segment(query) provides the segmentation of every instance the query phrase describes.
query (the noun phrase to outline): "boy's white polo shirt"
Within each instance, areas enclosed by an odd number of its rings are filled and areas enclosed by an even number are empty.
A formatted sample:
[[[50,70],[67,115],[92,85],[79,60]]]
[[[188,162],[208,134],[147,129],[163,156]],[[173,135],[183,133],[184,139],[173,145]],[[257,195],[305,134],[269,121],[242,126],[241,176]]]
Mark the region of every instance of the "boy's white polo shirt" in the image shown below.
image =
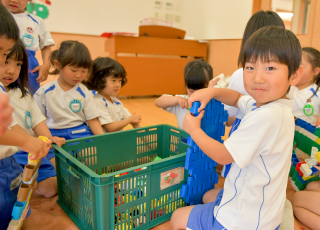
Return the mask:
[[[187,109],[182,109],[179,104],[177,105],[162,109],[169,112],[175,115],[177,120],[178,126],[181,129],[183,129],[183,122],[186,115],[189,110]],[[189,96],[187,95],[174,95],[180,97],[187,99],[189,99]],[[169,95],[165,94],[167,96],[171,96],[173,95]]]
[[[307,99],[309,99],[314,93],[318,86],[315,84],[313,84],[308,87],[304,89],[300,90],[296,87],[292,87],[294,91],[293,108],[293,114],[294,116],[303,120],[313,125],[315,124],[316,119],[320,112],[320,93],[319,91],[311,98],[311,102],[314,109],[314,113],[310,116],[306,116],[303,111],[303,109],[306,104]]]
[[[96,104],[100,114],[99,121],[101,125],[103,125],[122,120],[123,119],[127,118],[132,115],[131,114],[122,104],[116,97],[110,97],[113,102],[113,103],[106,99],[101,95],[99,93],[94,96],[94,100]],[[106,132],[107,131],[103,128],[104,132]]]
[[[225,141],[224,145],[232,156],[235,161],[225,181],[223,197],[219,206],[215,208],[214,214],[219,222],[228,229],[260,229],[269,230],[274,229],[281,224],[284,209],[284,205],[286,197],[286,189],[291,160],[293,137],[294,139],[294,119],[292,113],[292,101],[287,99],[279,99],[262,106],[248,113],[248,110],[252,104],[253,100],[250,96],[243,96],[239,101],[239,107],[245,115],[238,129]]]
[[[34,98],[40,109],[42,113],[46,116],[47,120],[46,121],[48,128],[53,129],[61,129],[72,128],[80,125],[84,123],[89,120],[99,117],[100,115],[94,102],[92,92],[87,89],[83,84],[79,83],[77,84],[71,89],[66,92],[62,90],[57,81],[56,80],[39,88],[34,95]],[[81,109],[77,112],[72,110],[71,108],[76,109]],[[73,105],[77,105],[74,108]]]
[[[18,125],[31,135],[34,136],[33,128],[46,119],[44,116],[41,112],[37,104],[29,92],[24,97],[20,97],[22,96],[22,91],[18,88],[14,88],[16,89],[12,89],[7,93],[10,97],[10,102],[14,109],[15,118],[16,118]],[[29,123],[30,126],[31,124],[31,128],[28,127],[26,122],[26,118],[28,119],[29,116],[26,117],[26,112],[30,112],[32,118],[28,120],[33,122]]]

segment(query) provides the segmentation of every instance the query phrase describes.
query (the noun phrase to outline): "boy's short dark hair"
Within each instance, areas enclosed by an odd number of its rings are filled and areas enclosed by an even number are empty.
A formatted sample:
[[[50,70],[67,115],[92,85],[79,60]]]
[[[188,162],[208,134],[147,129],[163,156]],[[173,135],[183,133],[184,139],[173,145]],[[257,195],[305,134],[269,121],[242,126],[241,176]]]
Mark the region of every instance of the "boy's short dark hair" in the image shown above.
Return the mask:
[[[211,66],[205,61],[201,59],[197,59],[188,63],[185,67],[184,71],[185,85],[188,89],[198,90],[199,89],[206,88],[208,85],[210,80],[213,79],[213,70]]]
[[[117,78],[121,78],[122,82],[121,87],[125,85],[128,81],[126,76],[127,74],[124,68],[120,63],[113,59],[108,57],[99,57],[93,61],[92,72],[89,77],[88,80],[83,82],[88,88],[88,89],[93,90],[99,91],[104,89],[105,88],[106,78],[110,76],[113,76]]]
[[[272,11],[265,11],[261,10],[252,15],[247,24],[245,28],[241,44],[241,46],[240,50],[242,50],[244,46],[245,43],[253,33],[259,29],[264,27],[273,25],[274,26],[280,26],[284,28],[285,28],[284,22],[283,21],[278,14]],[[240,65],[240,54],[238,60],[238,65]]]
[[[7,38],[8,39],[13,39],[11,40],[17,41],[19,38],[19,29],[13,17],[8,10],[4,7],[2,3],[0,1],[0,24],[1,22],[0,31],[0,37],[3,36]]]
[[[60,64],[60,70],[66,66],[69,65],[74,66],[79,68],[90,69],[92,65],[92,62],[89,50],[88,49],[83,43],[76,41],[70,40],[66,40],[68,41],[63,41],[60,46],[59,49],[52,51],[51,55],[50,56],[50,61],[53,66],[54,66],[54,61],[57,60]],[[59,69],[54,68],[54,70],[48,73],[54,75],[55,75],[60,73]]]
[[[301,62],[302,55],[302,51],[300,43],[298,39],[294,34],[294,33],[282,27],[274,26],[268,26],[262,28],[257,31],[248,39],[240,53],[240,58],[241,66],[244,68],[246,62],[250,61],[255,62],[259,59],[263,62],[270,62],[274,61],[288,66],[289,73],[288,78],[298,70]]]

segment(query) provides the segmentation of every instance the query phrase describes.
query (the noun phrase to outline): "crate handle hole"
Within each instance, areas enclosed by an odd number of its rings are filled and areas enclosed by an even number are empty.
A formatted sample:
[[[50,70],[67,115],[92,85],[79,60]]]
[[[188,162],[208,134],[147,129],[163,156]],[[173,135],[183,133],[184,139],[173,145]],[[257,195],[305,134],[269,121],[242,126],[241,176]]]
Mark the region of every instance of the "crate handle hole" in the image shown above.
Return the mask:
[[[137,131],[137,133],[142,133],[147,131],[145,130],[141,130]]]
[[[91,139],[89,140],[84,141],[87,143],[89,142],[93,142],[97,140],[94,139]]]
[[[170,129],[170,131],[172,131],[176,133],[180,133],[180,131],[174,129]]]
[[[153,128],[149,129],[149,131],[154,131],[158,129],[156,128]]]
[[[68,146],[77,145],[81,143],[79,142],[76,142],[68,144]]]

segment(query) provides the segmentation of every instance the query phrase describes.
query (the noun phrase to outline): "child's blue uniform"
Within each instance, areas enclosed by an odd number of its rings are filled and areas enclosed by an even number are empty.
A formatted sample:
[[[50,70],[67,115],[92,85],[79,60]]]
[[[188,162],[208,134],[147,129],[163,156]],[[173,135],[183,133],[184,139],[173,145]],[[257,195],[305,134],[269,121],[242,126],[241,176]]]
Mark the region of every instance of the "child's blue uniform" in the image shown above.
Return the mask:
[[[39,76],[39,72],[31,73],[31,71],[36,67],[40,65],[35,57],[36,50],[42,49],[47,46],[51,46],[55,44],[52,38],[48,29],[45,24],[43,19],[35,15],[33,15],[27,12],[17,14],[12,14],[19,28],[20,32],[20,37],[27,50],[28,55],[29,69],[29,82],[32,88],[32,93],[38,90],[40,86],[36,80]]]
[[[32,136],[35,136],[33,129],[40,123],[45,121],[45,118],[41,112],[38,106],[29,93],[22,98],[22,91],[18,88],[9,90],[8,94],[10,98],[10,102],[14,109],[14,114],[17,122],[19,126],[25,130],[26,132]],[[37,178],[37,183],[51,177],[56,177],[56,172],[53,166],[49,160],[45,158],[43,159],[38,172],[39,174]],[[24,152],[25,151],[21,151],[14,154],[15,160],[23,167],[28,164],[28,153]]]
[[[46,123],[53,136],[63,137],[67,140],[76,138],[85,137],[93,135],[86,123],[87,120],[91,120],[100,116],[100,114],[93,99],[93,94],[81,83],[76,84],[73,88],[65,92],[61,88],[56,80],[39,88],[39,90],[34,94],[34,98],[40,109],[43,115],[47,117]],[[50,151],[47,156],[48,160],[53,157],[53,151]]]

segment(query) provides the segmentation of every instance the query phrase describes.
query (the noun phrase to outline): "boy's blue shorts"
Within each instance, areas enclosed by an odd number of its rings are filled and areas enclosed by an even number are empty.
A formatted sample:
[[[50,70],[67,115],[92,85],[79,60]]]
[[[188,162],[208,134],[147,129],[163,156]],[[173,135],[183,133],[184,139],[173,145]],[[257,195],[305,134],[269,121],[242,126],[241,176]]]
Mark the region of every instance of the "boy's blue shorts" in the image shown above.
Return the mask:
[[[202,204],[194,206],[190,213],[188,221],[187,226],[188,229],[197,230],[220,230],[227,229],[224,227],[215,219],[214,214],[214,207],[220,205],[223,193],[223,189],[222,188],[220,192],[219,192],[215,201],[206,204]]]
[[[39,89],[40,85],[36,80],[39,76],[39,71],[32,73],[30,72],[39,65],[38,61],[35,56],[36,52],[31,50],[28,50],[27,48],[28,60],[28,71],[29,83],[32,89],[32,94],[33,94]]]
[[[19,188],[21,182],[23,169],[16,161],[12,156],[0,160],[0,221],[0,230],[4,229],[5,230],[11,220],[11,215],[14,205],[17,200],[17,196]]]
[[[56,176],[56,172],[54,168],[54,167],[49,160],[44,157],[40,166],[38,172],[37,182],[40,182],[51,177],[55,177]],[[28,164],[28,153],[23,151],[22,151],[15,153],[13,156],[18,163],[24,168],[25,165]]]
[[[50,129],[52,136],[57,136],[63,138],[64,138],[67,140],[85,137],[92,136],[93,134],[88,126],[84,123],[84,124],[75,127],[64,129]],[[54,157],[54,154],[53,149],[50,149],[49,153],[47,154],[46,158],[50,160],[50,159]]]

